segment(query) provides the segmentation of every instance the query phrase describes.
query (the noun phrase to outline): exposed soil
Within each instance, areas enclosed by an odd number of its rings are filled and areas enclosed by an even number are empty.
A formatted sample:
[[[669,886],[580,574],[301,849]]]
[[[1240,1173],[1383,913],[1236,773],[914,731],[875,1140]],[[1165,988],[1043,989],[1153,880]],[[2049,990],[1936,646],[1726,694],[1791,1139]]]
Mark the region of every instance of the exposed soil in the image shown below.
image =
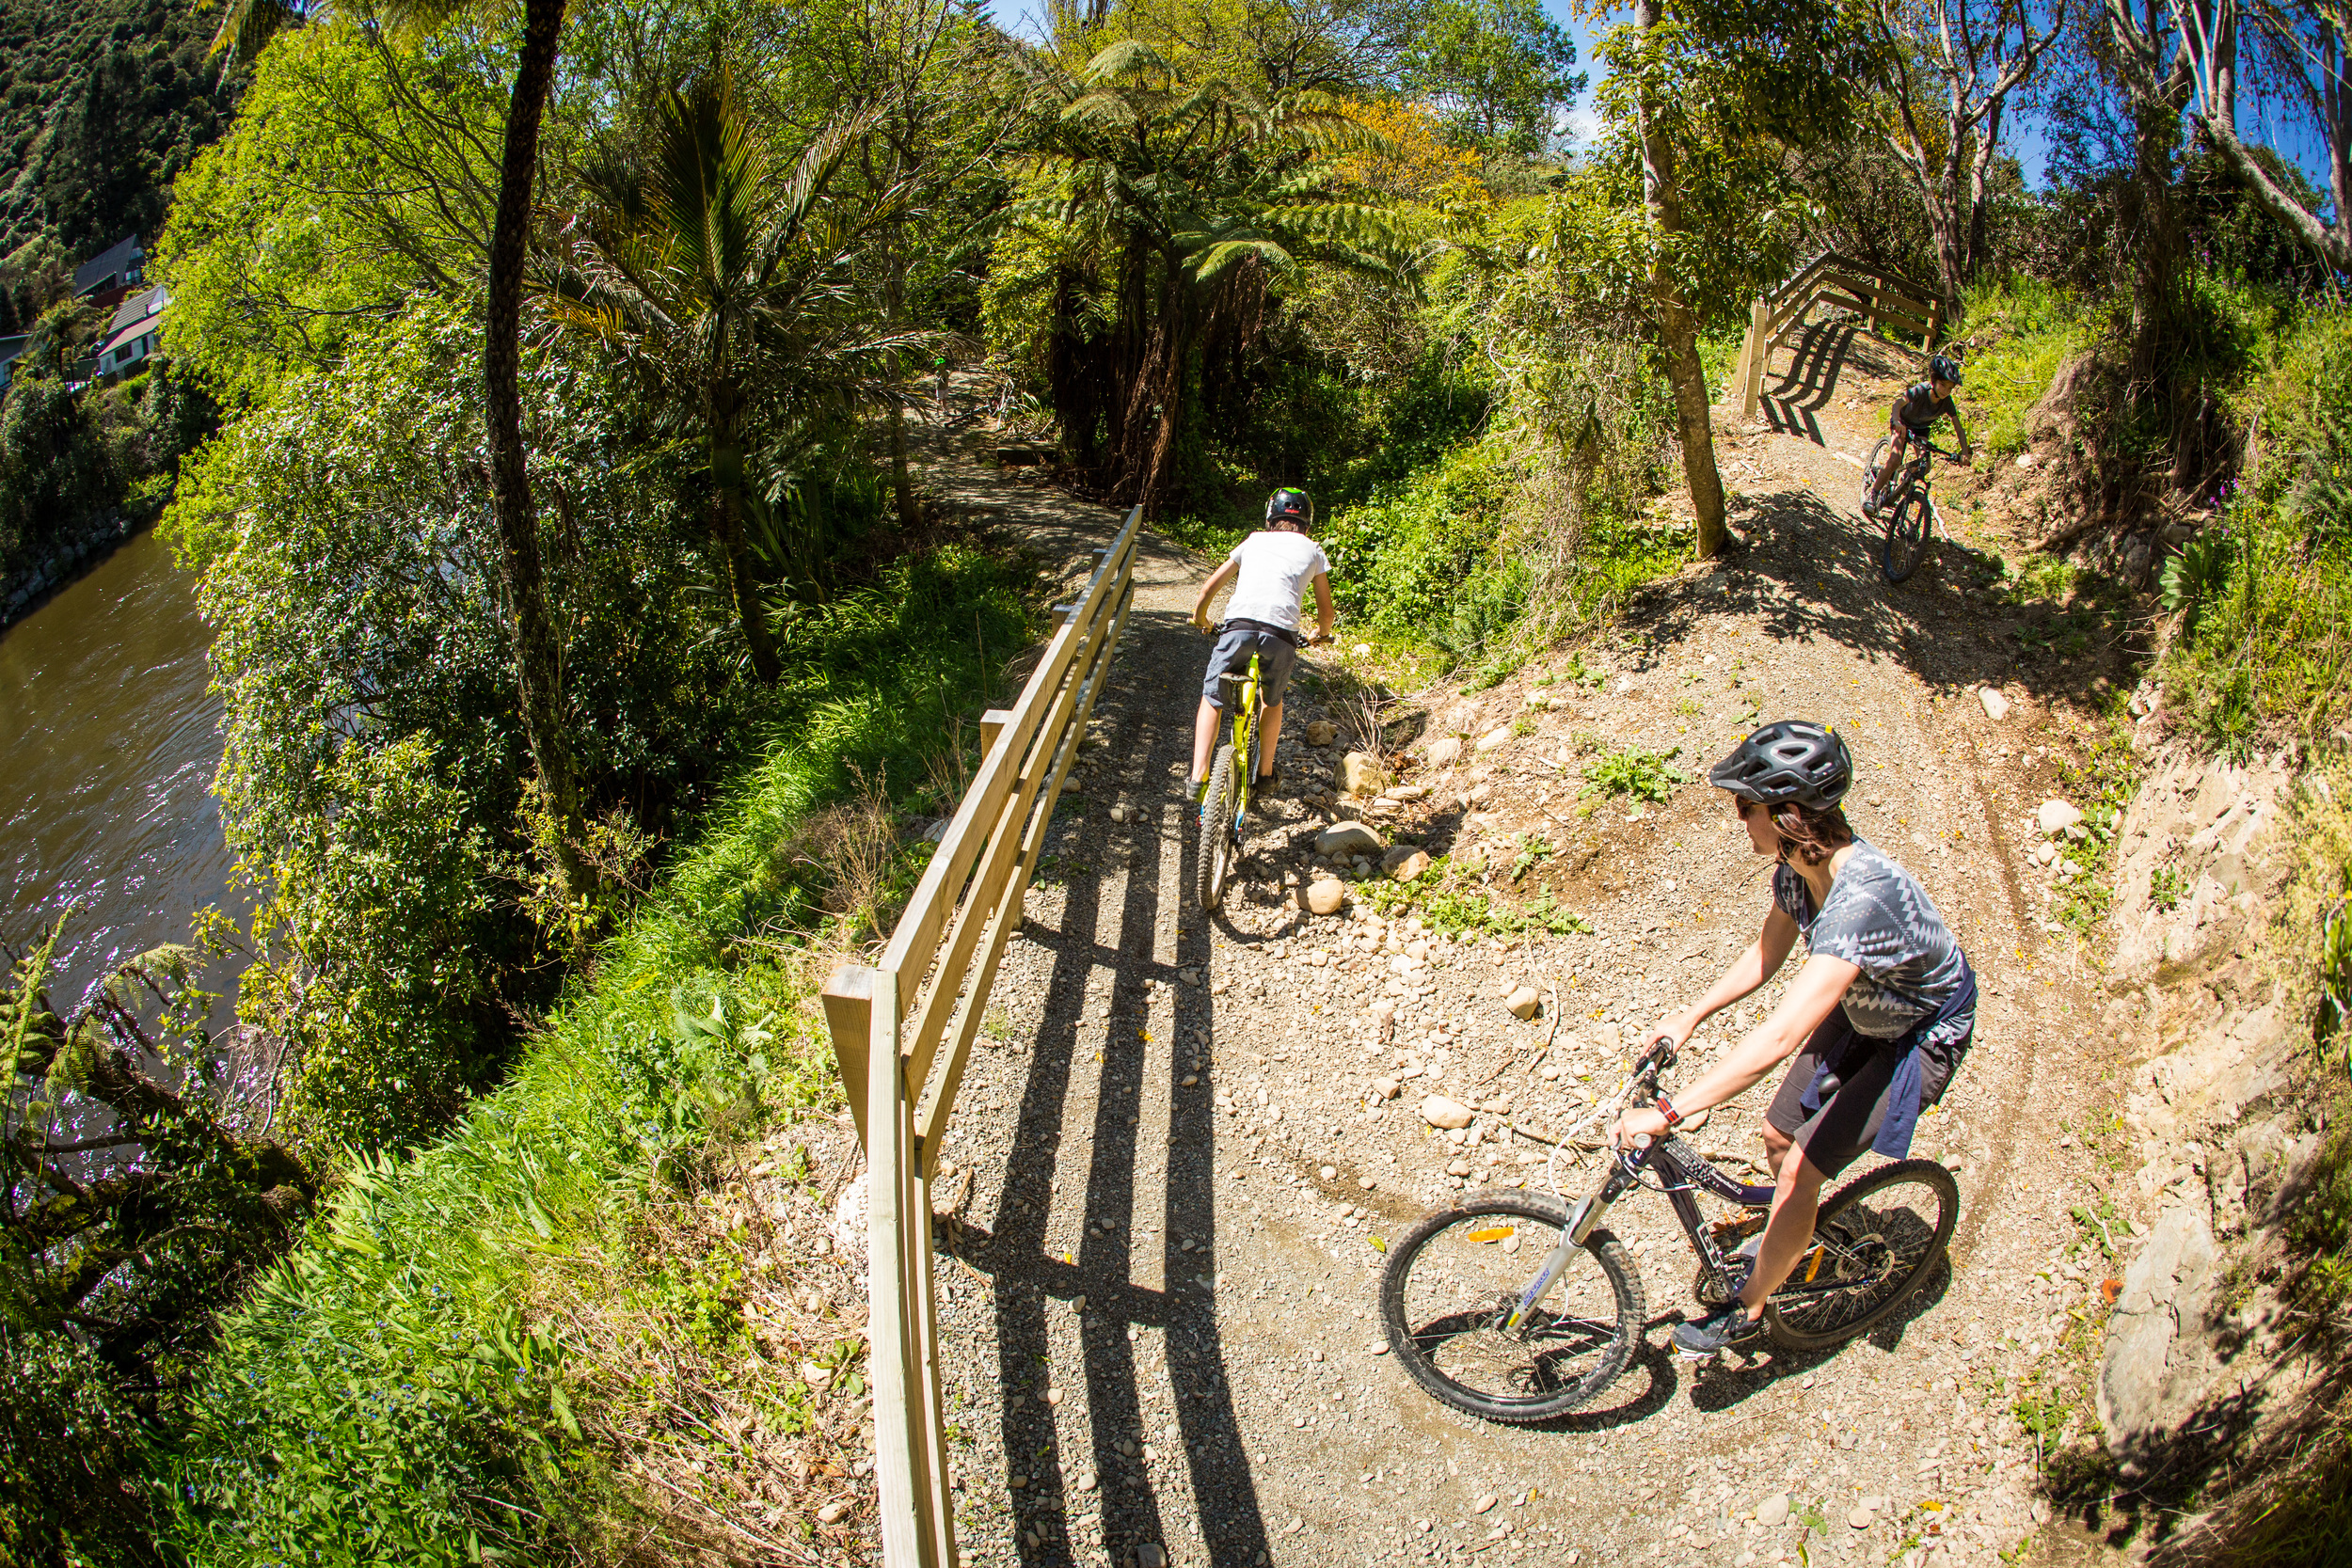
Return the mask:
[[[1858,473],[1905,366],[1853,356],[1823,402],[1777,431],[1725,436],[1742,546],[1642,595],[1617,641],[1579,651],[1598,686],[1567,677],[1567,649],[1486,691],[1422,693],[1433,719],[1401,773],[1422,800],[1321,803],[1341,752],[1304,746],[1312,696],[1294,700],[1283,765],[1296,793],[1268,804],[1220,918],[1190,904],[1194,826],[1182,784],[1206,644],[1185,623],[1207,563],[1150,541],[1113,684],[996,989],[996,1015],[963,1087],[947,1152],[959,1202],[937,1259],[962,1556],[975,1562],[1637,1561],[1646,1563],[1992,1562],[2033,1531],[2038,1449],[2011,1413],[2024,1378],[2082,1361],[2099,1321],[2101,1267],[2061,1258],[2068,1213],[2106,1184],[2069,1134],[2105,1092],[2094,975],[2049,912],[2032,818],[2111,654],[2021,659],[2009,636],[2019,617],[1975,592],[1964,540],[1904,588],[1884,585],[1854,503]],[[1768,885],[1735,817],[1697,783],[1658,805],[1581,810],[1580,770],[1594,746],[1673,748],[1699,773],[1762,715],[1833,719],[1862,760],[1851,813],[1860,832],[1918,873],[1977,964],[1984,993],[1975,1051],[1913,1148],[1957,1170],[1965,1205],[1948,1272],[1873,1334],[1825,1354],[1760,1354],[1695,1369],[1664,1348],[1690,1301],[1691,1258],[1663,1199],[1633,1194],[1610,1218],[1642,1264],[1652,1315],[1644,1354],[1597,1404],[1549,1429],[1516,1430],[1459,1418],[1422,1394],[1378,1343],[1378,1243],[1463,1191],[1543,1178],[1543,1151],[1618,1074],[1634,1033],[1703,987],[1761,923]],[[1491,895],[1557,895],[1593,930],[1533,941],[1452,940],[1297,908],[1318,828],[1347,816],[1486,862]],[[934,445],[926,483],[951,506],[992,514],[1064,558],[1111,538],[1118,516]],[[1732,1164],[1758,1155],[1762,1086],[1692,1138]],[[1481,1107],[1459,1145],[1416,1114],[1429,1088]],[[1444,733],[1502,737],[1441,768],[1420,759]],[[1726,1017],[1694,1041],[1686,1078],[1735,1037]],[[1502,998],[1522,982],[1546,993],[1536,1018],[1515,1020]],[[1419,1067],[1394,1101],[1371,1084]],[[1981,685],[2006,692],[2007,718],[1989,717]],[[1783,1496],[1798,1505],[1782,1523],[1755,1516]],[[1384,1040],[1373,1003],[1397,1009]]]

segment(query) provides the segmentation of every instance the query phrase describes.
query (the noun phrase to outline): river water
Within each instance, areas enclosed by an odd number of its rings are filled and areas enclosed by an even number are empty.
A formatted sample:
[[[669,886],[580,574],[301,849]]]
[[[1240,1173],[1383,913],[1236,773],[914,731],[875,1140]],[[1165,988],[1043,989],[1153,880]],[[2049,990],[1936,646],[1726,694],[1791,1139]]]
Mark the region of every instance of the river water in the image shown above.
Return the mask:
[[[195,911],[217,903],[245,913],[230,897],[231,861],[210,786],[221,757],[220,702],[208,689],[208,636],[196,610],[193,580],[152,532],[142,532],[0,636],[0,939],[20,947],[38,941],[63,908],[73,911],[59,950],[65,973],[53,982],[52,1004],[64,1011],[116,963],[164,942],[187,941]]]

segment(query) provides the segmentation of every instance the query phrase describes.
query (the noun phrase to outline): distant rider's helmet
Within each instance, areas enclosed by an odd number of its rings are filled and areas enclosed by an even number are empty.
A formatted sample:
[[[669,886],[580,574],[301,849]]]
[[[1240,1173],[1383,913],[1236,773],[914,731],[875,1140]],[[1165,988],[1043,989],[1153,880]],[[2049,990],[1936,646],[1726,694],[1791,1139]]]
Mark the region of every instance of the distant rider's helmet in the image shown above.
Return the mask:
[[[1937,354],[1930,360],[1929,372],[1931,379],[1958,386],[1963,380],[1961,364],[1954,356],[1945,354]]]
[[[1755,731],[1709,772],[1709,783],[1746,800],[1772,806],[1790,802],[1812,811],[1827,811],[1836,806],[1851,785],[1852,758],[1845,743],[1832,729],[1809,721],[1790,720],[1772,722]]]
[[[1284,487],[1272,492],[1265,505],[1265,521],[1270,526],[1279,522],[1293,523],[1303,531],[1311,530],[1314,518],[1314,509],[1311,497],[1302,489]]]

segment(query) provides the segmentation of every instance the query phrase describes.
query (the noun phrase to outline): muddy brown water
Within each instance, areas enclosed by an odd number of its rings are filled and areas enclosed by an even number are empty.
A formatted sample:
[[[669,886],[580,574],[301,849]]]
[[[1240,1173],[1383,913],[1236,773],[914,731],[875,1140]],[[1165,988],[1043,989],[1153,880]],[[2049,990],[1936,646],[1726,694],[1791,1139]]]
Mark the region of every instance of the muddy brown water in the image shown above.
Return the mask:
[[[0,635],[0,940],[20,947],[37,941],[62,910],[71,910],[51,999],[62,1012],[117,963],[163,942],[187,941],[194,911],[215,903],[244,912],[230,894],[232,862],[211,785],[221,757],[220,699],[209,689],[209,635],[196,610],[194,578],[151,532],[143,532]]]

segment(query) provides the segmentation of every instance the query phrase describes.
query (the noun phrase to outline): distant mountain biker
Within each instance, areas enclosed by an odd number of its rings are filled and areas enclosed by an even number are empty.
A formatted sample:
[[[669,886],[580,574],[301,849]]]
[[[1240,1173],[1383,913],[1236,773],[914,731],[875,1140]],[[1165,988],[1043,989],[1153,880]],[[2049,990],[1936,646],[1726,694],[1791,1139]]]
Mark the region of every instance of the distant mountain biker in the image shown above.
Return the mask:
[[[1196,626],[1207,631],[1209,603],[1227,582],[1238,578],[1208,665],[1198,713],[1189,788],[1197,792],[1208,771],[1217,737],[1221,706],[1219,674],[1246,672],[1252,653],[1259,657],[1264,705],[1260,758],[1251,793],[1262,796],[1272,787],[1285,694],[1298,647],[1302,589],[1311,579],[1320,626],[1310,641],[1327,641],[1334,626],[1328,559],[1311,536],[1314,519],[1313,502],[1305,490],[1286,487],[1274,490],[1265,506],[1265,528],[1242,541],[1202,586],[1192,616]]]
[[[1972,445],[1951,395],[1963,380],[1960,363],[1950,355],[1937,354],[1930,361],[1928,380],[1909,386],[1895,403],[1890,414],[1888,452],[1877,472],[1869,476],[1864,507],[1866,516],[1877,515],[1887,483],[1899,471],[1910,436],[1927,437],[1939,419],[1950,416],[1964,458]]]
[[[1683,1091],[1622,1115],[1612,1141],[1660,1136],[1684,1118],[1734,1099],[1791,1055],[1797,1058],[1767,1110],[1764,1140],[1777,1190],[1748,1275],[1729,1306],[1674,1333],[1678,1350],[1702,1356],[1757,1336],[1764,1302],[1791,1272],[1812,1232],[1821,1186],[1869,1149],[1893,1159],[1906,1154],[1918,1115],[1944,1096],[1973,1040],[1977,989],[1972,968],[1923,887],[1913,876],[1851,832],[1838,805],[1852,781],[1852,759],[1841,737],[1819,723],[1783,720],[1757,729],[1711,770],[1708,782],[1731,794],[1755,853],[1775,857],[1772,904],[1758,937],[1698,1002],[1661,1019],[1648,1034],[1684,1042],[1708,1017],[1756,991],[1778,972],[1801,934],[1810,952],[1776,1010]]]

